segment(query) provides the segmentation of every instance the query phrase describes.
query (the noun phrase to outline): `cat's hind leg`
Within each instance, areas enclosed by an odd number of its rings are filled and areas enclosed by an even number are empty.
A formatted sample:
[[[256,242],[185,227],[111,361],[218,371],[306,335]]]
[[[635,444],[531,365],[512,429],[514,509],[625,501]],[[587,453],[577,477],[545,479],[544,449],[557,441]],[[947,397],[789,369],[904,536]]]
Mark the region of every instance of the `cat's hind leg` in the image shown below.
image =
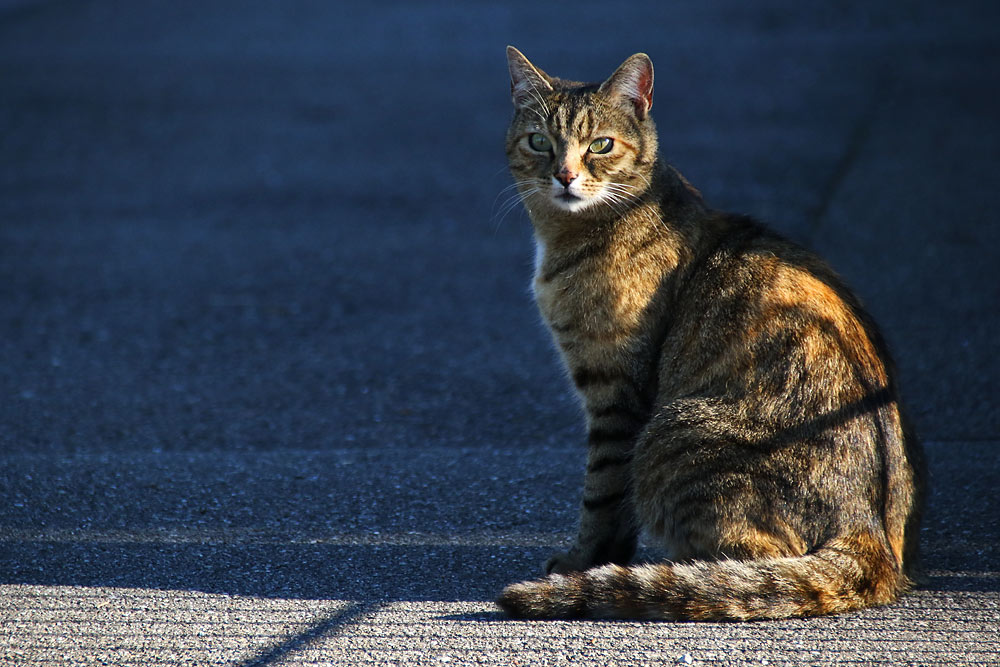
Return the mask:
[[[747,429],[742,426],[739,405],[713,399],[689,398],[671,402],[656,413],[640,435],[633,454],[632,475],[632,499],[638,524],[652,537],[662,544],[673,561],[764,558],[800,556],[810,548],[802,535],[803,487],[786,481],[794,478],[788,459],[765,448],[750,444]]]

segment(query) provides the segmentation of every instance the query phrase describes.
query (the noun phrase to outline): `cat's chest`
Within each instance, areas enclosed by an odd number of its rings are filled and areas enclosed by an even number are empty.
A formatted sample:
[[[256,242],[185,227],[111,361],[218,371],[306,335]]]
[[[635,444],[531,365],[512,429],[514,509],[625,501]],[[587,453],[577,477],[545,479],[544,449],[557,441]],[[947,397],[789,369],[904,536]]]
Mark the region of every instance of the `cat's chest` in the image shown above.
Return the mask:
[[[600,254],[584,254],[574,250],[552,251],[539,241],[536,248],[535,271],[532,288],[539,311],[560,343],[582,338],[593,340],[619,341],[634,334],[640,328],[644,312],[656,288],[629,267],[621,266],[614,257]]]
[[[589,329],[599,322],[597,317],[583,317],[587,311],[592,313],[600,307],[601,296],[596,288],[594,260],[582,260],[569,267],[570,251],[554,252],[547,249],[544,243],[536,240],[535,269],[532,284],[532,291],[541,314],[553,332]]]

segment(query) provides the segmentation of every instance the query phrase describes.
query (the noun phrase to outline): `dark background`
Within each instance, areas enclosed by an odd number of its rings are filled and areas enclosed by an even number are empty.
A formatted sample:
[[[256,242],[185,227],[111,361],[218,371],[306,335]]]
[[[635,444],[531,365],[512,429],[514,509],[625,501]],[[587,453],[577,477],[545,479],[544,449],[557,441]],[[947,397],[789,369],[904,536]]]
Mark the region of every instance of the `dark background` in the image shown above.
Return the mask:
[[[1000,429],[1000,411],[992,409],[1000,352],[990,318],[999,303],[995,158],[999,154],[992,23],[964,4],[774,3],[652,3],[573,20],[558,41],[548,33],[567,13],[558,3],[471,4],[462,11],[428,3],[381,3],[379,10],[322,2],[56,2],[0,16],[0,151],[0,346],[0,444],[46,450],[324,447],[339,443],[522,446],[577,437],[577,415],[526,290],[533,254],[527,220],[518,207],[501,216],[508,183],[501,138],[510,114],[503,47],[509,40],[549,71],[574,78],[603,78],[636,49],[649,52],[656,67],[655,113],[665,153],[716,206],[753,214],[826,255],[871,306],[897,351],[906,393],[925,439],[993,439]],[[937,39],[941,26],[961,25],[962,33]],[[582,4],[572,13],[590,16],[602,6]]]
[[[182,589],[261,596],[341,599],[488,600],[504,582],[535,574],[542,559],[572,532],[583,451],[581,417],[527,290],[534,256],[528,220],[510,197],[502,143],[510,112],[504,47],[511,42],[544,70],[570,79],[604,79],[632,52],[646,51],[657,69],[653,112],[665,154],[716,207],[753,214],[827,257],[870,306],[896,353],[907,403],[929,451],[935,485],[925,536],[932,590],[996,595],[1000,352],[999,39],[997,2],[760,2],[540,3],[145,1],[0,2],[0,583]],[[952,606],[967,617],[971,597]]]

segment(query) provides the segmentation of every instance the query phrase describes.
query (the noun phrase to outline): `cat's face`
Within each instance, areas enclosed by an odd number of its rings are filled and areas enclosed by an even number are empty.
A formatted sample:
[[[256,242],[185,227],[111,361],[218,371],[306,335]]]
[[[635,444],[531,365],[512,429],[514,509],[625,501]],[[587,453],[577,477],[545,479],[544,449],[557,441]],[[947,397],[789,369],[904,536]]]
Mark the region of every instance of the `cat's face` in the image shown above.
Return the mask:
[[[652,100],[652,65],[646,55],[638,54],[630,58],[603,84],[583,85],[550,77],[527,61],[515,48],[508,47],[508,58],[515,115],[507,134],[507,152],[511,171],[526,206],[531,211],[577,215],[619,215],[649,188],[657,149],[655,130],[648,113]]]

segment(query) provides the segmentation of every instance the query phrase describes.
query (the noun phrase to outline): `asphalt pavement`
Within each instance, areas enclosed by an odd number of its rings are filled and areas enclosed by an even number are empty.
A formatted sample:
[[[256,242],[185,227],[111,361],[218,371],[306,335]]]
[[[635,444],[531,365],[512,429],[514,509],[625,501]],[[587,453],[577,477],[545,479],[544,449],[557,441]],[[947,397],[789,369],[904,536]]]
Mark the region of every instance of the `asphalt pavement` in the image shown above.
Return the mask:
[[[1000,664],[1000,223],[1000,45],[996,2],[827,2],[708,0],[697,3],[392,2],[19,0],[0,2],[0,665],[645,664]],[[837,617],[743,624],[509,621],[490,602],[505,583],[538,574],[545,558],[572,538],[584,456],[581,417],[527,291],[534,255],[527,218],[507,201],[503,135],[510,113],[504,46],[512,43],[547,71],[575,79],[601,79],[633,52],[648,52],[657,68],[654,107],[664,153],[715,206],[750,214],[825,255],[855,288],[883,328],[900,366],[902,390],[928,451],[933,488],[922,538],[927,581],[896,605]]]

